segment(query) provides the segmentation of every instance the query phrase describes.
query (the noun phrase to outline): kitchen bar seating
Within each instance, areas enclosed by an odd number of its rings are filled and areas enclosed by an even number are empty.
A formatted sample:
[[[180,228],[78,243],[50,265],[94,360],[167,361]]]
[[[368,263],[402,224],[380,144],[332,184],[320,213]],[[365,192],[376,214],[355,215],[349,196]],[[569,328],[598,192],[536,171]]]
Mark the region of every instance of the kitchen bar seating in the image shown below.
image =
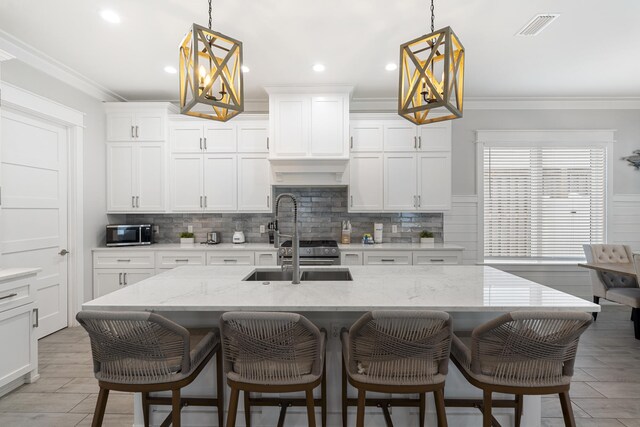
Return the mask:
[[[172,405],[172,410],[161,425],[177,427],[181,426],[181,409],[185,406],[217,406],[218,426],[223,426],[224,404],[219,332],[216,328],[200,329],[187,329],[159,315],[147,312],[117,312],[83,311],[78,313],[77,319],[90,336],[95,376],[99,383],[100,390],[92,423],[93,427],[101,427],[110,390],[141,393],[145,426],[149,426],[149,405]],[[181,398],[180,389],[190,384],[199,374],[215,354],[216,356],[217,396],[213,398]],[[150,397],[149,392],[172,391],[172,397]]]
[[[475,406],[483,412],[483,427],[500,425],[492,415],[492,406],[515,407],[515,427],[520,426],[523,403],[523,395],[559,394],[564,420],[566,426],[576,426],[569,396],[569,392],[579,338],[593,321],[590,313],[578,312],[528,312],[519,311],[505,314],[475,328],[469,337],[456,333],[453,338],[451,359],[469,382],[474,386],[483,390],[483,401],[447,399],[447,406]],[[492,401],[493,392],[515,394],[515,400]]]
[[[221,316],[221,332],[224,357],[224,368],[231,391],[227,422],[228,427],[235,426],[240,391],[243,391],[246,427],[251,425],[251,406],[280,406],[280,414],[277,426],[283,426],[288,406],[306,406],[309,426],[316,427],[315,406],[321,406],[322,427],[326,427],[327,417],[325,363],[326,332],[319,329],[305,317],[294,313],[268,312],[227,312]],[[251,398],[251,392],[260,393],[282,393],[305,392],[305,398]],[[320,385],[321,399],[314,399],[313,392]]]
[[[426,393],[433,392],[435,398],[438,426],[445,427],[447,423],[444,401],[444,386],[447,373],[452,334],[451,318],[448,313],[435,311],[375,311],[364,314],[349,330],[343,329],[341,336],[343,349],[342,372],[342,407],[343,427],[347,427],[347,407],[357,405],[357,415],[356,426],[364,427],[365,406],[381,406],[387,426],[393,426],[389,410],[390,406],[419,407],[419,425],[423,427],[425,422]],[[410,394],[419,394],[419,399],[401,398],[375,399],[365,397],[367,392]],[[358,399],[347,398],[347,381],[358,390]]]

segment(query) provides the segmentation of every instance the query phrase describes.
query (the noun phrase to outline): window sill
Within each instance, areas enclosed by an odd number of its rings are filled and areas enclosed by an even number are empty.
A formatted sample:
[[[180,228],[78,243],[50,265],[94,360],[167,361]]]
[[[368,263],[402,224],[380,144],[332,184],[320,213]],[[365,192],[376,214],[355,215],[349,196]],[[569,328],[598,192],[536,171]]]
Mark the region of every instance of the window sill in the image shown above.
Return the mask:
[[[480,262],[478,262],[478,265],[495,266],[503,265],[508,266],[574,266],[578,267],[577,263],[586,263],[586,259],[581,260],[556,260],[558,261],[550,260],[495,260]]]

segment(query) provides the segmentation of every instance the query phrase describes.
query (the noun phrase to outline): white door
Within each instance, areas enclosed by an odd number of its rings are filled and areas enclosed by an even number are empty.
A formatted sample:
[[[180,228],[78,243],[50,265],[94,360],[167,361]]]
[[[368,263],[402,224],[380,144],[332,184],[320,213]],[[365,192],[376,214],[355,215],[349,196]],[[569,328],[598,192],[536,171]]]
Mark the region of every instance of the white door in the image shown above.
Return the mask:
[[[204,125],[204,143],[203,147],[205,151],[210,153],[217,152],[236,152],[236,127],[232,124],[208,123]]]
[[[317,96],[311,98],[311,155],[318,157],[334,157],[346,155],[345,149],[346,143],[344,98],[341,96]]]
[[[151,211],[164,211],[165,207],[164,198],[165,191],[164,180],[164,166],[165,162],[164,149],[164,143],[159,142],[155,143],[138,143],[136,165],[136,202],[136,210],[148,212]]]
[[[134,156],[134,148],[133,143],[107,143],[107,210],[110,212],[120,212],[133,211],[135,208],[135,195],[133,190],[134,168],[135,161]]]
[[[237,126],[238,140],[238,151],[241,152],[265,153],[269,151],[269,143],[268,139],[269,135],[268,120],[256,121],[238,122]]]
[[[271,194],[270,171],[269,162],[266,155],[254,154],[255,155],[246,154],[238,156],[238,210],[242,211],[257,212],[268,212],[272,211]]]
[[[451,185],[452,179],[451,172],[451,154],[448,150],[444,152],[432,152],[417,154],[418,184],[417,192],[418,196],[418,210],[427,211],[441,211],[451,209]]]
[[[171,188],[171,209],[176,212],[201,211],[203,207],[203,156],[199,154],[187,155],[188,154],[172,155]]]
[[[408,121],[393,121],[384,124],[384,151],[414,151],[417,147],[417,142],[416,127]]]
[[[351,154],[350,166],[349,207],[349,212],[366,211],[381,211],[383,208],[383,155],[375,153],[370,154],[358,153]]]
[[[438,122],[432,123],[418,127],[418,148],[423,151],[451,151],[451,140],[452,134],[451,125],[451,121],[444,121],[442,122]]]
[[[278,97],[275,102],[273,130],[274,138],[274,146],[273,155],[276,157],[285,157],[306,156],[309,142],[310,99],[306,96],[301,96],[287,95]]]
[[[106,125],[107,131],[107,141],[130,141],[135,139],[135,130],[134,115],[131,113],[111,113],[107,115],[107,121]]]
[[[191,121],[186,122],[179,122],[171,124],[170,131],[170,145],[172,153],[201,153],[203,149],[203,126],[201,122]]]
[[[416,180],[416,159],[415,154],[407,153],[398,153],[394,154],[384,154],[384,206],[385,210],[407,211],[412,211],[416,209],[417,205]]]
[[[383,125],[379,122],[368,120],[352,120],[350,133],[351,137],[351,152],[382,151],[383,149]]]
[[[36,276],[36,305],[39,311],[39,327],[36,333],[38,338],[52,333],[67,326],[67,256],[58,253],[67,247],[67,130],[34,118],[3,110],[2,117],[1,152],[2,166],[2,213],[0,221],[2,255],[0,261],[1,267],[38,267],[43,270]]]
[[[141,141],[160,141],[165,139],[165,131],[164,118],[161,113],[153,112],[151,113],[136,113],[135,117],[136,135],[136,140]]]
[[[235,211],[237,207],[237,177],[236,154],[205,154],[204,159],[204,199],[203,203],[205,210],[214,212],[227,211]]]

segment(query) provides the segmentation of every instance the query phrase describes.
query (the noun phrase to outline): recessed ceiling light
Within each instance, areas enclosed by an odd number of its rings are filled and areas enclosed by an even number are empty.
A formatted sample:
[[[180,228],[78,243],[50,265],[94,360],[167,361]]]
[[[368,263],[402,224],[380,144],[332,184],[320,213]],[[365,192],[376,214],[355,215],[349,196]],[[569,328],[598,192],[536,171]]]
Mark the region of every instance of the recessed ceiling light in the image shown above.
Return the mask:
[[[318,64],[320,63],[313,65],[313,70],[316,72],[321,72],[325,71],[325,66],[322,64]]]
[[[248,66],[244,65],[241,66],[241,70],[243,73],[247,73],[250,72],[250,68]]]
[[[177,72],[176,68],[175,68],[171,66],[165,66],[164,69],[165,72],[171,74],[176,74]]]
[[[385,67],[386,70],[389,71],[393,71],[397,69],[397,65],[394,63],[388,63]]]
[[[121,22],[121,20],[118,14],[112,10],[102,10],[100,13],[101,16],[105,21],[116,24]]]

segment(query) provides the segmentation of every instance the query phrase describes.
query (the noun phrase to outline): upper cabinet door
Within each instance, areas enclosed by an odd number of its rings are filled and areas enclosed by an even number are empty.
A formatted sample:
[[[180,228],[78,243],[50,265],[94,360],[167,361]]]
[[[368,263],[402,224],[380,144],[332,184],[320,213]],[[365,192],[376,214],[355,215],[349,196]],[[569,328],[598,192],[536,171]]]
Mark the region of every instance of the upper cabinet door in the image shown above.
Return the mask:
[[[349,202],[349,212],[368,211],[382,211],[384,207],[383,204],[383,158],[382,154],[376,153],[369,153],[365,154],[357,153],[351,156],[350,165]]]
[[[135,140],[140,141],[161,141],[165,140],[165,125],[164,114],[157,112],[137,112],[135,115]]]
[[[134,182],[134,172],[135,156],[133,144],[129,143],[108,143],[107,148],[107,210],[121,212],[133,211],[135,207]]]
[[[173,211],[183,212],[202,211],[204,204],[203,181],[203,156],[200,154],[173,154],[171,160],[171,207]]]
[[[201,153],[204,147],[203,132],[203,126],[201,122],[175,122],[170,127],[170,145],[172,153]]]
[[[451,151],[451,145],[452,134],[451,127],[451,121],[444,121],[442,122],[436,122],[421,126],[418,127],[418,149],[422,151]]]
[[[238,152],[266,153],[269,152],[270,145],[269,136],[269,128],[267,120],[257,120],[255,121],[237,122]]]
[[[165,160],[165,143],[160,142],[156,143],[141,143],[137,148],[137,181],[136,185],[137,189],[136,210],[148,212],[153,211],[158,211],[160,212],[165,210],[165,174],[164,170]]]
[[[338,157],[347,155],[346,127],[348,122],[345,115],[345,97],[337,95],[327,95],[325,96],[313,96],[311,99],[311,140],[310,155],[318,157]]]
[[[131,141],[135,139],[135,119],[133,113],[111,113],[107,115],[107,121],[106,125],[107,131],[107,141]]]
[[[206,211],[220,212],[221,211],[235,211],[237,208],[237,162],[235,154],[206,154],[204,157],[204,194],[203,206]]]
[[[415,154],[411,153],[384,154],[384,210],[407,211],[412,211],[416,210],[417,204],[416,181],[416,159]]]
[[[384,124],[384,151],[415,151],[417,148],[417,143],[416,126],[407,121],[393,121]]]
[[[365,152],[369,151],[374,152],[378,152],[383,150],[383,127],[382,123],[371,120],[352,120],[350,126],[350,146],[351,152]]]
[[[272,155],[275,157],[303,157],[307,156],[309,146],[310,128],[310,98],[307,96],[291,95],[278,95],[269,106],[273,106],[272,117],[272,124],[273,144]]]
[[[240,154],[238,158],[238,210],[252,212],[271,212],[272,208],[270,175],[270,169],[266,154]]]
[[[203,147],[205,152],[213,153],[214,152],[236,152],[237,138],[235,125],[226,123],[206,123],[204,126],[204,143]]]
[[[451,153],[448,151],[437,152],[432,152],[417,154],[418,184],[417,192],[418,196],[418,210],[425,211],[441,211],[451,209],[451,185],[452,180],[451,171]]]

